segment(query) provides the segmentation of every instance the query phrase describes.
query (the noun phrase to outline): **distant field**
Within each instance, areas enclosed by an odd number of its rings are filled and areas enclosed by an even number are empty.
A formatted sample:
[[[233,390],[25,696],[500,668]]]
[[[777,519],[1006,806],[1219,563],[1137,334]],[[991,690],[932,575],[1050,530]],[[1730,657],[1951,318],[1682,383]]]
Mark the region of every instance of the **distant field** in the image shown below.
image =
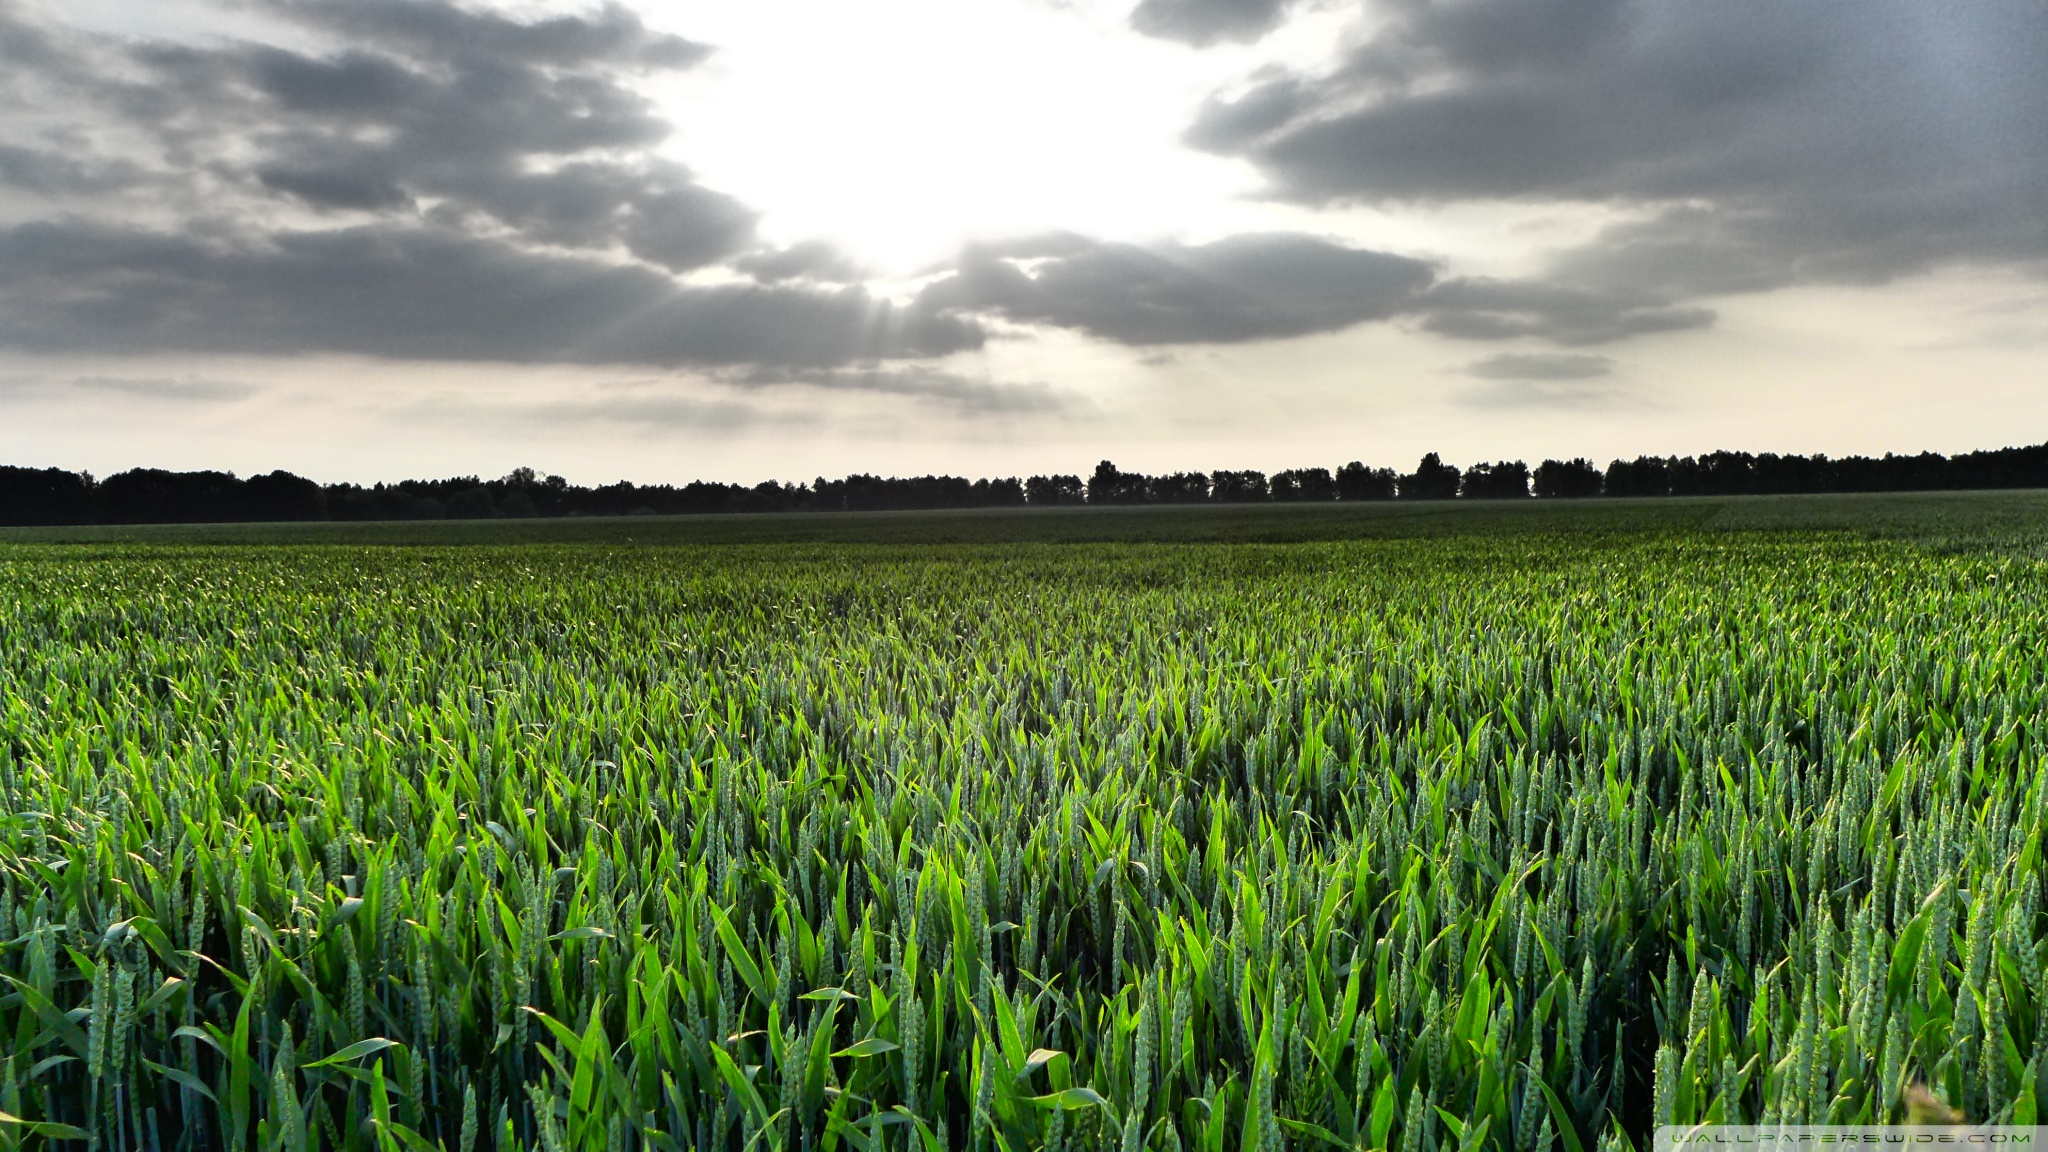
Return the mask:
[[[1898,1119],[1911,1083],[1973,1119],[2033,1124],[2048,1080],[2043,838],[2048,838],[2048,492],[1941,496],[10,531],[0,551],[0,1113],[0,1146],[296,1151],[743,1150],[1606,1152],[1645,1148],[1658,1122]]]
[[[580,543],[648,545],[755,543],[963,543],[1017,541],[1241,541],[1278,542],[1498,533],[1835,530],[1887,537],[1985,540],[2048,532],[2048,490],[2017,491],[1692,498],[1231,505],[597,518],[525,520],[123,526],[64,528],[0,528],[0,542],[460,545],[534,543]]]

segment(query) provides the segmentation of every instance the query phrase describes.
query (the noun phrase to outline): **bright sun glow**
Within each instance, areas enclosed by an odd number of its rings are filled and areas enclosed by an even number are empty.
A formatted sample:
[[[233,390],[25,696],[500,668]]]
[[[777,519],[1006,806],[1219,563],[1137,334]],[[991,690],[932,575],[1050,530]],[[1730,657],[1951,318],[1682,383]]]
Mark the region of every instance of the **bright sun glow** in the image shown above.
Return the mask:
[[[1242,164],[1196,153],[1175,143],[1193,106],[1256,59],[1323,54],[1314,26],[1252,49],[1200,52],[1127,34],[1122,25],[1129,3],[1060,5],[1044,0],[894,0],[820,5],[792,0],[750,0],[745,4],[709,6],[665,22],[672,30],[719,46],[710,64],[673,82],[662,95],[678,127],[670,149],[710,183],[764,210],[763,235],[780,243],[821,236],[836,241],[889,275],[905,275],[948,254],[964,239],[1062,228],[1124,238],[1198,233],[1261,209],[1247,200],[1258,179]]]

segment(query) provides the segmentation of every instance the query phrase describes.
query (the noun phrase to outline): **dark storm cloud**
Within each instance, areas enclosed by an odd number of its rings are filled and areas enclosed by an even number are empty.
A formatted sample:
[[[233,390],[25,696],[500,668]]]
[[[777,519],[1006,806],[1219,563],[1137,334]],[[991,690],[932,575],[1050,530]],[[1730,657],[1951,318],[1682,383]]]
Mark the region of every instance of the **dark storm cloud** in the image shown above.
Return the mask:
[[[31,192],[52,195],[105,192],[130,187],[144,179],[144,171],[132,162],[104,159],[84,159],[55,148],[26,147],[0,143],[0,182]]]
[[[393,358],[808,367],[944,354],[980,346],[983,332],[973,321],[890,304],[853,285],[858,270],[822,245],[766,253],[754,248],[754,212],[651,151],[671,129],[633,84],[643,73],[693,66],[709,49],[650,29],[617,3],[582,14],[525,22],[439,0],[259,0],[254,5],[329,40],[319,52],[237,41],[190,44],[115,39],[34,24],[15,6],[0,0],[0,59],[20,66],[0,79],[15,108],[0,115],[0,182],[56,198],[46,217],[0,230],[0,345],[43,351],[346,353]],[[686,285],[666,274],[712,266],[753,249],[749,269],[766,284]],[[137,192],[149,199],[150,225],[137,224]],[[51,124],[80,147],[50,147]]]
[[[1608,376],[1612,370],[1613,362],[1609,357],[1578,354],[1546,353],[1506,353],[1484,359],[1466,366],[1463,370],[1468,375],[1491,380],[1581,380]]]
[[[409,358],[531,362],[684,364],[773,363],[823,366],[859,359],[937,355],[979,346],[982,332],[969,321],[893,306],[853,287],[828,292],[751,286],[688,287],[644,267],[530,251],[433,225],[379,224],[342,229],[274,232],[260,237],[180,235],[61,219],[0,230],[0,344],[39,351],[192,351],[279,354],[326,352]]]
[[[1214,152],[1233,153],[1256,146],[1263,137],[1288,124],[1313,98],[1307,82],[1297,77],[1269,74],[1253,88],[1228,101],[1213,97],[1204,103],[1195,120],[1184,135],[1184,142],[1194,147]]]
[[[1198,246],[1091,243],[1066,235],[965,251],[956,273],[927,287],[918,301],[934,310],[958,310],[998,315],[1014,321],[1074,328],[1125,344],[1222,343],[1281,338],[1339,330],[1367,320],[1386,318],[1408,309],[1435,274],[1430,265],[1411,258],[1352,248],[1298,234],[1245,234]]]
[[[1806,282],[1872,282],[1953,262],[2037,262],[2048,256],[2048,136],[2047,9],[2038,4],[1928,5],[1901,0],[1656,4],[1622,0],[1534,0],[1514,4],[1396,0],[1383,6],[1387,21],[1336,70],[1321,76],[1269,76],[1238,99],[1208,104],[1188,133],[1191,144],[1252,159],[1281,197],[1302,201],[1443,202],[1477,199],[1596,202],[1648,209],[1558,262],[1556,278],[1591,290],[1668,296],[1761,289]]]
[[[1224,41],[1246,41],[1258,38],[1279,24],[1289,4],[1287,0],[1143,0],[1130,15],[1131,26],[1140,33],[1201,47]]]
[[[755,215],[734,199],[692,183],[685,169],[667,161],[645,159],[637,161],[578,161],[545,173],[510,173],[485,167],[447,173],[434,189],[456,197],[436,210],[442,217],[459,221],[468,211],[485,215],[536,242],[573,247],[604,248],[619,244],[643,260],[681,271],[716,263],[751,240]]]
[[[292,195],[305,202],[319,207],[368,211],[389,208],[411,208],[414,200],[389,174],[337,164],[311,167],[268,165],[255,169],[255,177],[267,188]]]
[[[755,215],[734,199],[696,184],[687,168],[646,154],[669,134],[670,126],[628,81],[644,70],[688,66],[706,54],[703,46],[647,30],[621,6],[528,24],[429,0],[293,2],[264,4],[270,11],[347,38],[325,55],[245,43],[205,47],[144,43],[127,53],[143,74],[120,91],[117,102],[135,121],[153,126],[179,150],[243,179],[248,191],[280,194],[319,209],[404,215],[428,199],[445,220],[512,229],[521,241],[624,251],[677,271],[709,265],[748,246]]]

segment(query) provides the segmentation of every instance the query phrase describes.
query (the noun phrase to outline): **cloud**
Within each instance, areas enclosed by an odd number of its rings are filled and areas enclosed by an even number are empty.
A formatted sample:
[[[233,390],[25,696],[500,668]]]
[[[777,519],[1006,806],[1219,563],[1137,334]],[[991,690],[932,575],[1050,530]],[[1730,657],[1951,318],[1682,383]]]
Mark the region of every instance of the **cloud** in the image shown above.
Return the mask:
[[[603,428],[609,433],[660,434],[675,431],[726,433],[766,428],[820,427],[826,420],[824,413],[786,407],[779,408],[753,404],[730,397],[708,397],[685,390],[643,382],[630,385],[600,385],[595,391],[573,395],[522,399],[510,394],[437,391],[405,402],[397,412],[407,423],[427,423],[469,429],[488,425],[521,429]]]
[[[1309,80],[1299,77],[1268,71],[1258,84],[1229,101],[1212,96],[1200,107],[1197,116],[1184,133],[1183,142],[1198,149],[1224,154],[1252,150],[1269,134],[1287,125],[1314,97]]]
[[[244,399],[258,392],[256,385],[240,382],[187,377],[172,378],[152,377],[111,377],[94,376],[77,378],[73,382],[74,388],[113,393],[123,396],[186,403],[220,403]]]
[[[1251,41],[1270,31],[1281,22],[1290,0],[1142,0],[1131,13],[1130,25],[1143,34],[1202,47],[1225,41]]]
[[[769,253],[756,250],[754,211],[655,152],[671,128],[637,86],[647,74],[697,65],[709,48],[653,29],[616,2],[572,15],[524,21],[442,0],[249,0],[257,9],[300,26],[320,48],[286,48],[244,41],[127,40],[40,25],[0,0],[0,59],[17,67],[0,84],[14,106],[0,115],[0,181],[54,198],[41,216],[0,228],[0,345],[39,351],[342,353],[394,358],[518,362],[821,366],[952,353],[981,346],[979,324],[879,299],[858,286],[851,262],[816,244]],[[673,276],[742,256],[765,283],[687,284]],[[53,132],[74,147],[50,148]]]
[[[48,195],[107,192],[132,186],[143,179],[145,173],[138,164],[117,159],[83,159],[56,149],[0,144],[0,182],[28,191]]]
[[[799,278],[831,283],[857,283],[866,278],[866,270],[850,257],[829,243],[811,239],[780,249],[765,249],[743,255],[731,261],[734,267],[764,282],[777,282]]]
[[[344,162],[314,167],[267,165],[256,169],[255,176],[267,188],[289,194],[317,207],[364,210],[411,207],[415,201],[389,175],[371,170],[351,169]]]
[[[528,21],[515,20],[493,13],[416,0],[263,0],[261,6],[282,15],[413,55],[437,58],[473,56],[495,61],[512,61],[527,65],[558,68],[595,64],[660,69],[689,67],[710,56],[711,48],[678,36],[649,30],[632,10],[614,0],[583,14]]]
[[[1615,363],[1610,357],[1575,353],[1513,352],[1486,357],[1453,370],[1459,374],[1476,378],[1482,383],[1453,390],[1451,399],[1464,407],[1491,410],[1580,409],[1642,404],[1637,393],[1611,378]]]
[[[726,383],[750,389],[801,386],[837,392],[860,392],[902,396],[938,404],[966,414],[1046,414],[1063,412],[1075,406],[1079,401],[1042,383],[1009,384],[977,379],[925,366],[884,368],[797,370],[758,368],[716,377]]]
[[[696,184],[686,168],[650,154],[672,128],[635,85],[644,72],[691,67],[710,49],[645,27],[636,15],[614,3],[582,15],[523,22],[437,0],[265,0],[256,6],[332,41],[322,50],[295,50],[238,40],[202,44],[122,40],[36,26],[14,7],[0,4],[0,52],[19,69],[0,136],[62,124],[87,154],[56,153],[29,140],[0,139],[0,179],[50,193],[91,191],[154,172],[161,191],[219,214],[255,215],[283,200],[322,210],[406,217],[431,200],[445,218],[484,222],[520,241],[625,251],[678,271],[706,265],[750,245],[755,215],[732,198]]]
[[[1711,325],[1716,314],[1704,307],[1679,305],[1663,298],[1620,289],[1609,291],[1591,290],[1563,283],[1531,280],[1513,281],[1461,277],[1438,284],[1417,301],[1415,309],[1425,329],[1450,337],[1478,340],[1497,340],[1536,337],[1571,346],[1604,343],[1641,335],[1701,328]]]
[[[1577,354],[1541,353],[1504,353],[1475,362],[1462,369],[1466,374],[1484,379],[1501,380],[1581,380],[1607,376],[1611,373],[1613,362],[1609,357]]]
[[[961,253],[956,271],[928,286],[917,303],[937,314],[961,313],[1076,329],[1127,345],[1238,343],[1336,331],[1369,321],[1411,317],[1426,331],[1462,340],[1543,339],[1566,345],[1587,345],[1710,326],[1715,312],[1650,292],[1578,286],[1563,278],[1510,280],[1462,277],[1438,280],[1434,265],[1414,258],[1367,250],[1295,233],[1240,234],[1205,245],[1109,243],[1057,232],[979,243]]]
[[[1297,233],[1241,234],[1205,245],[1099,243],[1061,234],[965,251],[957,272],[926,287],[918,302],[936,312],[955,310],[1078,329],[1124,344],[1228,343],[1283,338],[1338,330],[1369,320],[1387,318],[1409,307],[1435,275],[1430,264],[1407,257],[1353,248]]]
[[[891,304],[855,287],[830,291],[738,285],[687,286],[645,267],[517,247],[432,224],[371,224],[339,229],[193,235],[60,219],[0,230],[0,344],[37,351],[186,351],[273,354],[332,352],[419,359],[578,363],[834,365],[850,360],[944,354],[980,346],[982,331],[970,321]]]
[[[728,400],[703,400],[680,395],[652,394],[555,401],[518,407],[435,404],[422,411],[454,421],[468,422],[480,415],[516,423],[530,423],[558,427],[564,425],[627,425],[641,430],[676,429],[717,432],[732,432],[761,427],[813,427],[823,422],[821,414],[786,410],[768,410]]]
[[[1514,4],[1389,0],[1369,38],[1323,75],[1268,75],[1238,99],[1206,104],[1186,136],[1192,145],[1252,160],[1278,197],[1306,203],[1576,202],[1631,207],[1635,218],[1560,256],[1545,279],[1599,293],[1674,298],[1811,283],[1870,283],[1955,263],[2041,266],[2048,258],[2048,218],[2038,194],[2048,178],[2039,125],[2048,122],[2048,73],[2038,61],[2048,37],[2048,10],[2038,5],[1931,6],[1900,0],[1650,5],[1627,0],[1536,0]]]
[[[1452,398],[1460,406],[1484,410],[1529,410],[1533,409],[1574,410],[1625,406],[1640,407],[1645,403],[1641,397],[1610,383],[1575,381],[1518,379],[1491,381],[1457,391]]]
[[[516,241],[623,251],[678,272],[711,264],[751,244],[755,214],[728,195],[698,185],[684,166],[650,155],[672,128],[633,83],[641,72],[691,67],[709,52],[701,45],[647,29],[623,6],[526,23],[433,0],[270,0],[260,8],[340,39],[329,51],[312,53],[237,41],[202,47],[146,41],[123,52],[130,80],[85,87],[82,97],[107,105],[181,154],[178,169],[208,168],[248,200],[282,196],[319,210],[408,217],[429,200],[442,220],[512,232]]]
[[[573,397],[521,402],[497,396],[443,395],[424,397],[408,409],[419,417],[447,421],[501,420],[509,423],[635,426],[643,430],[681,429],[724,432],[763,428],[827,427],[845,418],[850,410],[814,393],[829,393],[844,397],[893,396],[916,406],[917,415],[971,419],[1010,416],[1057,416],[1086,406],[1084,401],[1039,383],[1005,384],[924,366],[913,365],[826,369],[751,367],[714,370],[692,380],[654,378],[610,382]]]
[[[0,402],[14,402],[77,399],[81,393],[131,403],[137,400],[178,404],[221,404],[248,398],[260,390],[255,384],[188,376],[177,377],[83,376],[65,379],[28,375],[0,377]]]

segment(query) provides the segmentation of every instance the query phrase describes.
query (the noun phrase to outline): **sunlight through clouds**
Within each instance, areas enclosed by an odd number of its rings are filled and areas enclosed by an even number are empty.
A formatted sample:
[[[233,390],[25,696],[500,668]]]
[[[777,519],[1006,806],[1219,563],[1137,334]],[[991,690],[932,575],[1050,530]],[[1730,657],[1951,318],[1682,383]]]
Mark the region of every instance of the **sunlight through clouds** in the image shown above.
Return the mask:
[[[1127,3],[1054,5],[1043,0],[888,0],[859,4],[817,4],[801,0],[756,0],[701,11],[669,23],[720,48],[701,72],[665,80],[662,103],[679,127],[671,146],[710,183],[762,209],[764,232],[784,242],[827,236],[900,278],[942,260],[967,239],[1059,227],[1094,234],[1145,238],[1205,234],[1276,216],[1251,201],[1261,182],[1248,165],[1186,150],[1176,140],[1196,103],[1255,59],[1319,60],[1330,47],[1313,35],[1280,38],[1281,44],[1206,52],[1132,35],[1123,24]]]

